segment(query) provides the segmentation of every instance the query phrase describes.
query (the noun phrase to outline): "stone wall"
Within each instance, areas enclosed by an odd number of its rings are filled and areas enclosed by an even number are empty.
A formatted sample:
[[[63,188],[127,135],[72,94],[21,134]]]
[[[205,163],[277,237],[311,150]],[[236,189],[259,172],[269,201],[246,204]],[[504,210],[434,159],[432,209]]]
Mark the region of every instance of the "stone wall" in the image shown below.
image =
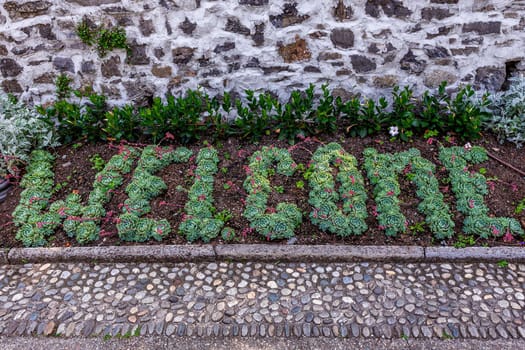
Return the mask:
[[[443,79],[454,85],[469,83],[479,88],[500,90],[508,77],[525,69],[525,0],[239,0],[3,0],[0,6],[0,84],[4,91],[14,93],[32,103],[42,103],[53,98],[55,77],[63,71],[75,79],[75,86],[90,85],[110,96],[114,103],[145,101],[151,96],[202,86],[212,94],[226,90],[265,89],[284,97],[293,89],[304,88],[310,83],[327,83],[342,94],[361,92],[370,96],[396,85],[409,85],[417,91],[436,87]],[[118,25],[125,28],[131,47],[129,56],[124,50],[111,51],[105,58],[100,58],[95,50],[83,44],[75,33],[75,27],[84,17],[97,24]]]

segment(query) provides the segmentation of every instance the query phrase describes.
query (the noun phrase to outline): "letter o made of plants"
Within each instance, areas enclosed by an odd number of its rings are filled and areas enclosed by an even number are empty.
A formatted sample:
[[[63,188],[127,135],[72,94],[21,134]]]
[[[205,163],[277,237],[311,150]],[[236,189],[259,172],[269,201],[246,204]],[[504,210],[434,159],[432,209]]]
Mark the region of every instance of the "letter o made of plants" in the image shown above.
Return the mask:
[[[318,226],[321,230],[330,232],[343,237],[351,235],[360,235],[368,229],[365,220],[367,218],[366,195],[363,178],[356,166],[357,162],[355,157],[345,152],[343,148],[337,143],[331,143],[317,149],[312,159],[313,172],[309,179],[309,185],[311,189],[309,195],[309,202],[313,207],[310,217],[312,223]],[[335,191],[335,184],[331,164],[338,168],[337,180],[340,184],[339,191]],[[342,199],[343,205],[342,210],[338,208],[337,202]]]
[[[275,163],[277,173],[287,176],[291,176],[295,171],[296,165],[287,149],[268,147],[263,147],[260,151],[256,151],[249,159],[249,164],[246,168],[247,177],[244,183],[244,187],[248,194],[246,205],[243,215],[250,222],[250,226],[267,239],[281,239],[293,237],[295,228],[301,223],[302,217],[301,211],[295,204],[287,203],[278,203],[273,213],[267,213],[267,204],[268,198],[272,191],[269,179],[269,170]]]

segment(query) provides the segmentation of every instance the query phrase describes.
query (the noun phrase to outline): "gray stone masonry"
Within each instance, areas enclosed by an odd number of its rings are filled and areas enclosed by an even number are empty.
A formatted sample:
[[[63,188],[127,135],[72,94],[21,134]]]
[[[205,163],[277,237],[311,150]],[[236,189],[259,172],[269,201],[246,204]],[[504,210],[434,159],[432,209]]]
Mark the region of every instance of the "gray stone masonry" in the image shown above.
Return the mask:
[[[228,90],[240,92],[246,89],[271,91],[284,98],[294,89],[326,83],[333,89],[351,94],[360,93],[373,97],[397,85],[409,85],[419,93],[446,81],[454,87],[469,83],[480,89],[499,90],[508,78],[525,70],[524,50],[525,0],[354,0],[297,1],[285,0],[122,0],[5,0],[0,6],[0,89],[16,94],[28,102],[43,103],[52,99],[55,89],[53,81],[60,72],[74,78],[76,87],[92,85],[95,90],[109,95],[111,103],[144,102],[152,95],[162,96],[169,92],[176,94],[189,88],[203,87],[212,95]],[[125,29],[130,46],[129,55],[123,50],[114,50],[101,59],[94,48],[84,45],[74,31],[76,26],[84,17],[95,25],[120,26]]]

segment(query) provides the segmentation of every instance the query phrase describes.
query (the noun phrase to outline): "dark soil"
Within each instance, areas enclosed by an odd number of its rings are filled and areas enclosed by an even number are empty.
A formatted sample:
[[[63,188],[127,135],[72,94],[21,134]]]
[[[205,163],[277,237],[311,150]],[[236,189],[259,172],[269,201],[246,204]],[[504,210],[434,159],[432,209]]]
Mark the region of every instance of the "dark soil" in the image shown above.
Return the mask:
[[[415,195],[415,187],[401,176],[399,180],[403,191],[400,197],[402,211],[409,223],[409,231],[396,237],[388,237],[380,230],[373,213],[372,187],[367,182],[369,217],[367,221],[369,228],[365,235],[343,238],[321,231],[309,222],[308,185],[300,171],[291,177],[276,175],[271,179],[273,188],[281,188],[285,191],[273,191],[268,205],[271,209],[280,201],[294,202],[303,211],[303,223],[295,230],[296,238],[292,241],[279,241],[274,243],[317,244],[385,245],[455,245],[461,232],[463,216],[455,211],[456,237],[446,241],[435,241],[424,225],[424,217],[416,210],[419,200]],[[260,142],[254,143],[233,138],[217,142],[201,140],[199,144],[188,146],[196,154],[204,144],[213,143],[220,155],[219,171],[215,177],[214,199],[217,212],[228,210],[234,216],[226,225],[235,229],[238,237],[236,243],[249,243],[266,242],[266,238],[250,230],[248,221],[242,216],[246,194],[243,188],[243,182],[246,176],[243,167],[252,153],[265,145],[290,148],[290,144],[268,137]],[[291,154],[296,163],[308,164],[314,151],[323,143],[334,141],[340,143],[346,150],[357,158],[362,171],[363,158],[362,153],[365,147],[373,147],[382,152],[398,152],[414,147],[420,150],[422,156],[436,164],[436,176],[441,184],[441,188],[451,209],[455,208],[454,197],[449,188],[446,172],[438,161],[438,141],[446,146],[457,145],[452,138],[435,140],[431,145],[425,139],[417,139],[412,142],[390,141],[388,135],[364,138],[347,138],[341,134],[297,143],[291,150]],[[89,158],[98,153],[106,162],[117,152],[116,147],[106,143],[91,144],[85,143],[78,147],[66,146],[56,149],[55,180],[57,189],[51,201],[64,198],[71,191],[78,190],[85,202],[91,190],[96,172]],[[194,179],[188,173],[195,162],[193,157],[190,164],[172,164],[158,173],[169,187],[166,192],[151,201],[152,211],[148,216],[155,218],[165,218],[171,223],[172,233],[161,242],[153,241],[140,244],[186,244],[186,240],[176,232],[182,218],[188,194],[179,188],[189,189]],[[516,205],[525,197],[525,178],[517,172],[495,160],[491,159],[483,164],[472,166],[474,170],[485,172],[491,192],[486,197],[486,203],[493,215],[515,217],[525,228],[525,211],[515,214]],[[106,207],[109,217],[100,225],[103,231],[100,239],[90,245],[130,245],[119,239],[113,218],[118,216],[119,206],[127,197],[125,189],[132,176],[128,173],[122,186],[116,190],[112,199]],[[0,247],[19,247],[23,245],[15,239],[16,228],[11,221],[11,214],[18,203],[21,189],[15,184],[6,200],[0,204]],[[511,144],[500,145],[491,134],[471,144],[485,147],[491,154],[525,172],[525,153]],[[49,241],[49,246],[77,246],[76,242],[59,230]],[[523,245],[524,236],[512,242],[503,242],[502,237],[487,240],[477,239],[475,245]],[[224,243],[219,236],[212,244]],[[303,189],[296,185],[301,181],[305,183]]]

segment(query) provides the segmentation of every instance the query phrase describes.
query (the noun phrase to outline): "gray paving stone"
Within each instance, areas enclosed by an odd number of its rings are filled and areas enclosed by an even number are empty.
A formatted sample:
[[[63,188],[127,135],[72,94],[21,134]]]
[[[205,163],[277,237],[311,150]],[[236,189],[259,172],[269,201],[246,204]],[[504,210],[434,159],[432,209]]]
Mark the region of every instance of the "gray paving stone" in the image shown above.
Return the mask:
[[[0,266],[0,335],[44,334],[46,327],[65,336],[125,333],[139,326],[141,335],[163,334],[170,336],[236,336],[299,336],[396,338],[404,334],[411,337],[462,338],[524,338],[522,310],[525,306],[523,291],[525,284],[525,265],[511,263],[504,271],[495,264],[467,263],[441,264],[419,263],[264,263],[218,262],[214,263],[165,263],[115,264],[52,263]]]

